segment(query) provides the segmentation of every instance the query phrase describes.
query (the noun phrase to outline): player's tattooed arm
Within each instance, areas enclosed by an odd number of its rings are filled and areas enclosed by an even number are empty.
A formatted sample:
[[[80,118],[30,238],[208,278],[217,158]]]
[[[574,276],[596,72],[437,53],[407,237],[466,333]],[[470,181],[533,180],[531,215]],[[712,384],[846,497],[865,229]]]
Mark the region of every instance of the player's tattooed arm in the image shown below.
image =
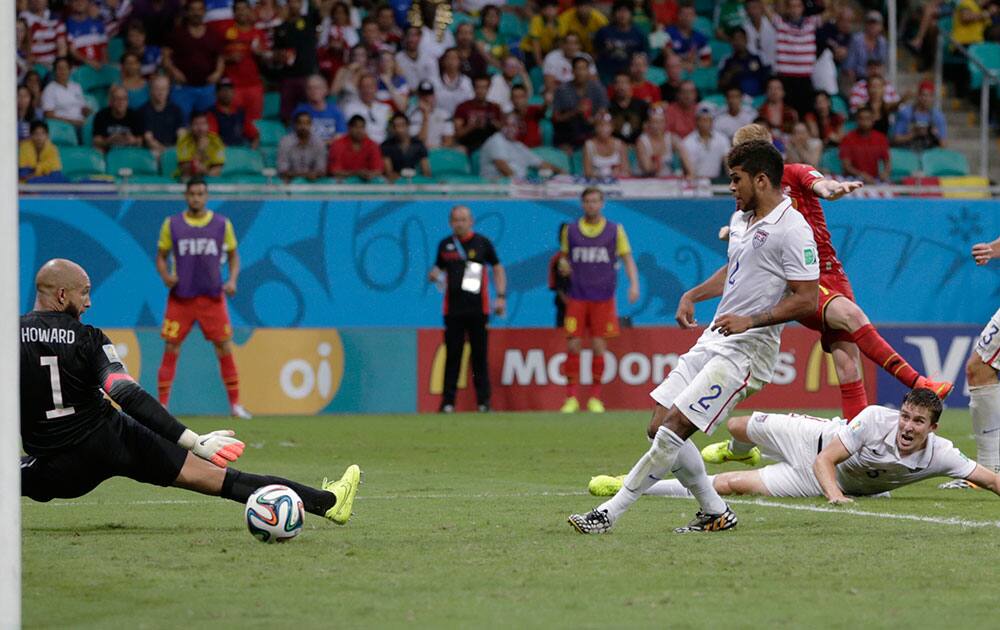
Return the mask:
[[[766,309],[764,311],[751,315],[751,327],[761,327],[770,325],[774,323],[774,318],[772,309]]]
[[[812,313],[816,310],[818,302],[818,280],[808,281],[788,281],[788,290],[785,296],[772,307],[763,311],[747,316],[732,314],[724,314],[715,318],[712,329],[726,336],[741,333],[751,328],[768,326],[800,319]]]

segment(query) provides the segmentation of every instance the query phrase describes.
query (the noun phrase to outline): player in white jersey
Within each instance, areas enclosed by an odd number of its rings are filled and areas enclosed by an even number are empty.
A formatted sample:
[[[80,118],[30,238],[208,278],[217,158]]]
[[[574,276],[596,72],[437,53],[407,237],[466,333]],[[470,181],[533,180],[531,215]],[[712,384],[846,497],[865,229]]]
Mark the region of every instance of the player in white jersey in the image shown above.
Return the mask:
[[[1000,475],[965,457],[950,441],[935,435],[942,406],[933,390],[918,388],[907,394],[899,411],[875,405],[866,408],[849,424],[840,419],[828,420],[795,414],[771,414],[756,412],[749,416],[733,418],[726,424],[733,435],[759,446],[764,453],[779,462],[759,469],[718,474],[712,478],[714,488],[722,495],[747,494],[777,497],[825,497],[833,504],[852,502],[851,496],[868,496],[880,494],[924,479],[941,476],[971,481],[1000,495]],[[659,496],[686,497],[693,496],[675,480],[664,480],[652,485],[645,494]],[[603,476],[592,479],[591,492],[600,496],[621,482],[616,478]]]
[[[655,482],[672,473],[699,501],[701,508],[692,523],[675,531],[719,531],[736,526],[737,517],[716,492],[708,478],[698,449],[687,439],[698,429],[710,435],[735,405],[770,381],[776,361],[783,324],[815,311],[818,299],[819,261],[811,227],[780,190],[783,164],[780,154],[769,142],[753,141],[734,147],[727,157],[731,189],[741,209],[731,219],[727,264],[681,298],[676,317],[682,328],[695,327],[693,303],[722,296],[715,318],[699,339],[651,395],[656,403],[647,433],[652,445],[626,476],[622,487],[612,498],[586,514],[571,514],[569,522],[579,533],[604,533]]]
[[[997,379],[1000,372],[1000,309],[998,309],[980,335],[966,365],[966,377],[969,390],[973,433],[977,448],[977,460],[980,465],[995,471],[1000,471],[1000,384]],[[986,265],[991,259],[1000,258],[1000,237],[990,243],[978,243],[972,247],[972,256],[977,265]],[[942,484],[941,488],[950,489],[975,488],[964,479]]]

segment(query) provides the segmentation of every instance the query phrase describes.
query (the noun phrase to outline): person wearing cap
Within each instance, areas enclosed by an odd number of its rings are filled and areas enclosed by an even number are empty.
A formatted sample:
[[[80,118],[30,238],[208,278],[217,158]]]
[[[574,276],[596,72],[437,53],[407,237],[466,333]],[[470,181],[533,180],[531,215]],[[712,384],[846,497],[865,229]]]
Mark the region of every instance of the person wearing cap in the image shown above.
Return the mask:
[[[224,77],[216,84],[216,104],[208,111],[208,120],[210,129],[219,135],[226,146],[243,146],[248,144],[256,148],[259,141],[259,133],[256,127],[247,115],[244,109],[236,106],[234,84],[229,78]]]
[[[896,120],[891,133],[891,141],[894,146],[909,148],[915,150],[923,150],[935,147],[946,147],[947,135],[946,118],[941,111],[933,108],[934,94],[934,84],[930,81],[925,81],[920,84],[915,102],[904,106],[897,113]]]
[[[424,81],[428,81],[438,73],[437,61],[420,48],[421,36],[421,29],[411,25],[406,31],[402,43],[402,49],[395,56],[397,67],[409,86],[416,86]]]
[[[864,29],[853,35],[846,60],[841,69],[851,81],[867,77],[867,64],[870,59],[875,59],[885,64],[888,57],[888,44],[883,32],[882,15],[877,11],[873,10],[866,13]]]
[[[696,129],[683,139],[683,145],[693,171],[692,175],[696,177],[714,179],[718,178],[724,173],[723,169],[727,154],[730,148],[730,142],[725,135],[713,129],[714,108],[709,103],[702,103],[697,106],[696,117]]]
[[[434,83],[425,79],[418,84],[417,93],[418,101],[407,112],[407,117],[410,122],[410,132],[412,136],[419,138],[428,149],[453,146],[454,129],[450,114],[443,109],[437,107]]]

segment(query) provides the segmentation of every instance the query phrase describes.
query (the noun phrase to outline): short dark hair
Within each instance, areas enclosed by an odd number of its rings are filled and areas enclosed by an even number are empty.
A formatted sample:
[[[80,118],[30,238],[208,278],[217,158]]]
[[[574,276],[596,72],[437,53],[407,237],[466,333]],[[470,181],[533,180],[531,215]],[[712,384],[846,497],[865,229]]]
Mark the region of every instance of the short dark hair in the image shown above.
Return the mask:
[[[396,120],[401,118],[409,124],[409,119],[405,114],[401,112],[396,112],[392,117],[389,124],[394,124]]]
[[[597,193],[596,194],[600,195],[601,199],[604,200],[604,193],[599,187],[595,186],[587,186],[582,192],[580,196],[581,200],[585,199],[588,195]]]
[[[616,72],[614,76],[614,80],[616,80],[620,77],[624,77],[626,78],[631,82],[632,79],[630,74],[626,71],[618,71],[620,72]]]
[[[41,128],[45,130],[48,135],[49,131],[49,127],[45,121],[41,120],[34,120],[30,125],[29,129],[30,133],[34,133],[35,129]]]
[[[192,187],[200,185],[207,187],[208,186],[207,182],[203,177],[199,176],[193,176],[186,182],[185,191],[189,191]]]
[[[527,92],[527,87],[522,84],[518,83],[520,84],[516,84],[511,87],[511,91],[513,94],[513,91],[518,90]]]
[[[203,110],[198,111],[194,111],[191,115],[190,120],[192,121],[197,118],[208,118],[208,112]]]
[[[485,81],[489,82],[493,79],[487,74],[478,74],[472,77],[472,82],[474,86],[477,82],[485,80]]]
[[[232,4],[234,8],[238,4],[245,4],[250,5],[249,0],[233,0]]]
[[[730,169],[740,167],[752,177],[762,173],[769,179],[772,189],[778,189],[782,178],[784,162],[781,155],[771,143],[763,140],[753,140],[738,145],[732,148],[727,157],[727,164]]]
[[[354,125],[358,122],[361,122],[363,125],[367,123],[365,119],[362,115],[356,114],[349,119],[348,124],[349,127]]]
[[[572,61],[572,67],[575,68],[579,62],[585,63],[589,68],[591,61],[587,56],[581,54],[574,57]]]
[[[941,399],[931,390],[927,388],[915,388],[906,394],[902,402],[902,404],[923,408],[930,412],[930,419],[932,423],[937,423],[941,415],[943,408]]]
[[[302,117],[307,117],[311,123],[312,119],[312,116],[310,112],[304,110],[297,113],[294,117],[294,122],[298,122]]]
[[[855,118],[859,115],[864,112],[874,115],[874,111],[869,105],[865,104],[858,108],[855,113]]]

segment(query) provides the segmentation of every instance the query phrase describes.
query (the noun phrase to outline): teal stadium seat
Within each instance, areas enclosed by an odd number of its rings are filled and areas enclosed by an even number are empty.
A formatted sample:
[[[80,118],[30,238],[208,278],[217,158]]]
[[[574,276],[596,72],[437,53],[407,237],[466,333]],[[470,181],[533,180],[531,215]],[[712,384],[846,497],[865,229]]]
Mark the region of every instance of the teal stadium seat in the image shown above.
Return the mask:
[[[46,121],[49,128],[49,132],[50,140],[56,145],[60,147],[78,146],[79,144],[76,127],[70,123],[60,120],[52,119]]]
[[[542,68],[539,66],[534,66],[529,72],[529,76],[531,79],[534,93],[539,94],[544,90],[544,76]]]
[[[646,73],[646,80],[658,86],[659,86],[666,82],[667,78],[667,74],[664,68],[656,66],[649,66],[649,67]]]
[[[839,114],[845,118],[849,118],[850,116],[848,105],[844,98],[839,95],[833,95],[831,98],[831,111]]]
[[[539,121],[539,126],[543,145],[550,146],[553,144],[553,138],[554,130],[552,122],[549,118],[545,118]]]
[[[259,149],[265,168],[277,168],[277,156],[278,152],[277,147],[271,146],[261,146]]]
[[[701,96],[718,92],[718,72],[717,68],[711,67],[705,68],[696,68],[689,74],[688,78],[693,81]]]
[[[712,39],[709,44],[712,52],[713,65],[717,67],[721,64],[721,62],[732,54],[732,45],[725,41],[716,39]]]
[[[262,119],[254,122],[260,134],[260,146],[274,147],[279,145],[281,138],[287,133],[285,126],[279,121]]]
[[[582,150],[577,150],[572,154],[571,163],[571,174],[579,176],[583,176],[584,172],[584,159]]]
[[[93,123],[96,115],[96,111],[93,111],[86,119],[81,131],[82,139],[82,146],[93,146]]]
[[[67,178],[78,179],[105,174],[105,160],[100,151],[89,147],[60,147],[59,152],[62,165],[62,172]]]
[[[263,118],[271,120],[278,120],[280,116],[280,92],[271,91],[264,94],[263,105]]]
[[[469,164],[469,160],[463,152],[455,149],[441,147],[429,150],[429,159],[431,170],[435,177],[454,174],[457,175],[465,175],[471,173]]]
[[[703,34],[707,38],[711,40],[713,38],[715,29],[712,20],[707,17],[699,15],[695,20],[693,27],[693,29]]]
[[[890,148],[890,159],[891,165],[890,176],[893,181],[898,181],[916,174],[921,170],[920,161],[916,153],[908,149],[900,148]]]
[[[130,168],[133,175],[158,175],[158,170],[156,160],[152,153],[146,149],[135,147],[112,148],[108,153],[106,159],[108,174],[118,177],[122,168]]]
[[[969,174],[968,160],[964,154],[957,151],[942,149],[931,149],[924,152],[922,156],[922,169],[925,175],[929,177],[964,176]]]
[[[988,69],[994,72],[994,74],[1000,74],[1000,43],[990,42],[985,42],[972,45],[968,48],[970,55],[978,60]],[[978,89],[982,86],[983,74],[975,64],[967,62],[969,74],[969,84],[972,89]]]
[[[842,174],[843,170],[839,155],[839,150],[836,148],[828,148],[823,151],[820,163],[821,170],[835,174]]]
[[[572,169],[571,161],[568,155],[563,151],[554,147],[546,146],[541,146],[532,149],[532,152],[545,161],[553,165],[558,167],[568,174]]]
[[[117,66],[109,63],[104,65],[101,69],[96,70],[87,65],[82,65],[76,68],[72,73],[72,80],[80,84],[82,90],[85,92],[101,89],[107,90],[110,86],[120,81],[120,72]]]
[[[109,39],[108,46],[108,58],[111,63],[120,64],[122,55],[123,55],[126,49],[125,43],[122,35]]]
[[[165,150],[161,155],[159,161],[159,171],[161,175],[175,179],[178,166],[178,160],[176,148],[171,147]]]
[[[244,147],[226,147],[225,160],[222,171],[222,175],[227,178],[239,175],[253,175],[260,176],[264,167],[262,155],[255,150]]]

